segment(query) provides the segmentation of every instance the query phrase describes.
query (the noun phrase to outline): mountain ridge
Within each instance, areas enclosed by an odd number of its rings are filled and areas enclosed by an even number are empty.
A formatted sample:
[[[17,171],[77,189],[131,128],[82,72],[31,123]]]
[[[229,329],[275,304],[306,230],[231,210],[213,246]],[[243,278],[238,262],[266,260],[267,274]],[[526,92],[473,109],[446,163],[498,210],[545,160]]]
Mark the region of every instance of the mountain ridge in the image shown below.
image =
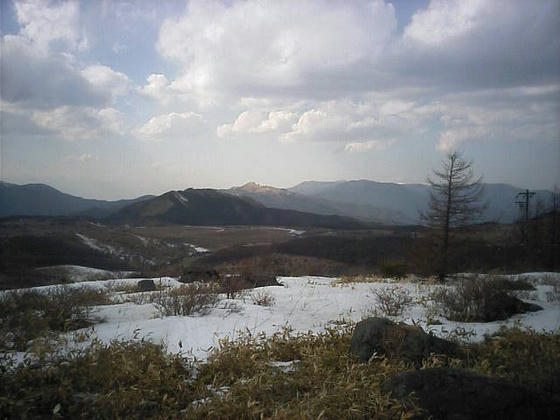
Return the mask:
[[[33,183],[21,185],[3,182],[0,185],[0,217],[21,216],[79,216],[104,217],[117,210],[132,203],[148,199],[153,196],[145,195],[132,199],[123,199],[114,201],[83,198],[64,193],[46,184],[38,183]]]
[[[363,180],[344,181],[306,181],[289,188],[280,188],[249,182],[241,186],[222,190],[202,189],[198,191],[217,191],[235,197],[242,197],[250,200],[251,205],[328,216],[336,215],[359,220],[368,224],[398,225],[419,223],[419,213],[427,208],[430,187],[423,184],[403,184]],[[155,196],[146,195],[132,199],[110,201],[83,198],[64,193],[48,185],[39,183],[20,185],[0,182],[0,217],[19,216],[85,216],[99,218],[109,217],[127,206],[155,198]],[[511,223],[519,218],[519,210],[516,204],[517,194],[526,190],[504,183],[486,183],[483,201],[488,201],[488,206],[481,221]],[[546,190],[535,190],[536,196],[532,198],[531,208],[540,201],[547,204],[553,192]],[[176,194],[174,202],[181,199]]]
[[[113,223],[142,224],[171,224],[194,225],[255,225],[298,226],[311,226],[333,228],[346,228],[351,229],[368,227],[366,225],[350,218],[336,215],[321,215],[291,210],[266,207],[260,203],[248,197],[240,197],[217,190],[209,189],[196,189],[191,188],[181,191],[170,191],[151,199],[126,206],[107,219]]]

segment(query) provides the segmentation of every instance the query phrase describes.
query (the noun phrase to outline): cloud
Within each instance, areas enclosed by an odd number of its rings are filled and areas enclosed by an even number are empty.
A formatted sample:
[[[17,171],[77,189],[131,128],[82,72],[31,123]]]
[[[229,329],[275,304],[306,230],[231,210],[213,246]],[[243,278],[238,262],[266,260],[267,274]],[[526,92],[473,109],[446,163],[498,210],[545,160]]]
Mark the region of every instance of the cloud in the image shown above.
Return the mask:
[[[39,52],[23,37],[7,35],[2,38],[2,59],[0,65],[2,76],[2,100],[30,108],[44,108],[65,105],[85,105],[94,106],[101,105],[108,101],[110,97],[109,93],[98,90],[75,69],[71,58],[66,55],[58,53],[53,53],[46,56]]]
[[[27,39],[39,50],[46,51],[50,49],[55,42],[61,42],[71,49],[84,50],[88,48],[88,42],[80,26],[79,17],[79,5],[77,1],[32,1],[22,0],[13,2],[17,19],[20,26],[20,35]]]
[[[336,100],[317,103],[315,107],[302,112],[297,121],[292,127],[292,129],[281,136],[281,141],[311,141],[320,142],[331,141],[348,143],[369,141],[380,138],[393,138],[401,136],[411,127],[414,121],[405,114],[414,107],[414,103],[396,100],[388,100],[384,97],[373,96],[369,97],[362,96],[360,100]]]
[[[537,2],[527,2],[523,0],[470,1],[452,0],[431,0],[428,8],[415,12],[392,59],[392,69],[403,78],[401,83],[421,83],[456,91],[489,87],[510,87],[524,85],[557,83],[560,79],[560,61],[557,54],[560,49],[560,3],[555,0],[544,0]]]
[[[451,43],[458,37],[463,36],[476,29],[477,26],[481,24],[479,17],[485,12],[484,4],[485,0],[457,1],[432,1],[427,9],[418,12],[413,15],[411,23],[405,28],[404,37],[417,42],[432,46],[439,46],[445,43]]]
[[[151,98],[166,104],[170,103],[174,97],[177,92],[173,92],[173,90],[170,85],[170,82],[165,75],[161,74],[150,74],[146,80],[146,84],[138,89],[138,92],[143,95]]]
[[[102,91],[110,92],[113,97],[124,95],[128,92],[131,87],[131,82],[125,74],[115,71],[109,67],[104,65],[93,65],[86,68],[81,72],[85,79],[89,81],[94,87]]]
[[[203,129],[204,125],[201,115],[191,112],[180,113],[172,112],[173,113],[159,115],[152,118],[146,123],[135,130],[135,134],[144,139],[160,140],[166,138],[177,138],[194,135],[198,133]]]
[[[91,161],[98,160],[98,158],[89,153],[84,153],[80,155],[69,155],[64,158],[64,161],[69,162],[85,163]]]
[[[251,0],[225,5],[219,1],[190,1],[183,15],[165,20],[161,26],[157,48],[163,57],[182,66],[183,73],[175,86],[185,92],[224,94],[245,96],[282,95],[304,96],[322,96],[327,86],[331,92],[355,84],[354,79],[381,54],[396,25],[393,6],[382,1],[335,2],[324,0],[311,2],[289,1],[261,1]],[[332,28],[345,28],[339,31]]]
[[[27,112],[22,112],[18,110],[10,109],[2,109],[0,112],[0,134],[3,136],[32,136],[49,134],[49,131],[43,128],[39,127],[31,121]]]
[[[89,44],[80,20],[80,4],[76,1],[15,1],[14,8],[19,31],[16,35],[6,35],[2,37],[2,59],[0,63],[2,78],[1,98],[3,105],[9,106],[11,114],[9,118],[15,124],[20,125],[25,119],[33,129],[20,130],[20,133],[32,131],[36,134],[56,136],[67,140],[97,138],[103,135],[123,135],[126,131],[123,114],[108,105],[118,96],[128,94],[132,84],[126,75],[101,64],[92,65],[80,69]]]
[[[218,136],[225,137],[238,134],[284,132],[290,130],[293,125],[297,120],[297,114],[293,112],[284,110],[267,112],[260,110],[250,110],[241,113],[232,124],[225,124],[218,127],[217,132]]]
[[[31,119],[37,125],[52,132],[61,138],[68,140],[86,140],[95,139],[107,135],[113,135],[122,136],[126,134],[127,130],[124,123],[122,114],[117,110],[113,108],[109,108],[97,109],[89,107],[81,107],[63,106],[47,111],[37,111],[33,112]]]
[[[393,138],[388,140],[372,140],[361,142],[351,142],[346,144],[344,150],[351,153],[356,152],[364,152],[370,150],[385,150],[393,144],[395,140]]]
[[[436,107],[432,111],[439,117],[442,127],[436,148],[441,151],[447,151],[455,149],[467,142],[484,142],[547,141],[551,142],[558,141],[558,135],[560,131],[560,122],[557,117],[559,102],[547,100],[539,97],[521,102],[514,99],[502,102],[486,103],[484,109],[478,105],[479,97],[466,102],[462,100],[451,101],[442,106]],[[526,93],[520,93],[523,97]]]

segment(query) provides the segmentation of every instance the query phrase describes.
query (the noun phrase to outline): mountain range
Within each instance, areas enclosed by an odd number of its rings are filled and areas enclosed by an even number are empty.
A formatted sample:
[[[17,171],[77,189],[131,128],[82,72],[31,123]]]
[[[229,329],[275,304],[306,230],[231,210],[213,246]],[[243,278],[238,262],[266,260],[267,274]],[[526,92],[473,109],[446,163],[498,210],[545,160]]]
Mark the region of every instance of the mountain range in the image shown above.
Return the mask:
[[[148,224],[218,225],[261,225],[284,226],[311,226],[333,228],[355,228],[366,227],[363,223],[350,218],[336,215],[321,215],[293,210],[267,207],[249,198],[236,196],[212,189],[194,189],[190,188],[183,191],[171,191],[157,197],[132,204],[123,208],[108,218],[112,223]]]
[[[87,199],[67,194],[45,184],[32,184],[20,185],[0,182],[0,217],[17,216],[88,216],[98,218],[105,217],[124,207],[133,203],[153,198],[151,194],[132,199],[126,199],[114,201]]]
[[[297,210],[305,209],[305,211],[322,214],[339,214],[370,222],[386,224],[418,224],[419,214],[427,209],[431,187],[421,184],[404,184],[377,182],[368,180],[346,181],[326,182],[306,181],[287,189],[281,189],[250,183],[226,191],[236,195],[250,197],[264,205]],[[526,190],[506,184],[486,183],[480,203],[486,205],[480,222],[489,222],[511,223],[519,218],[518,194]],[[535,190],[535,196],[530,200],[534,204],[540,202],[548,205],[552,192],[545,190]]]
[[[125,223],[137,224],[146,223],[174,223],[200,225],[207,224],[257,224],[342,227],[357,227],[364,223],[389,225],[416,224],[419,220],[419,213],[427,208],[430,190],[428,185],[386,183],[364,180],[325,182],[307,181],[286,189],[259,185],[253,182],[225,190],[199,189],[187,189],[183,191],[171,191],[156,197],[147,195],[130,200],[109,201],[86,199],[63,193],[47,185],[41,184],[18,185],[0,182],[0,217],[13,216],[87,216]],[[506,184],[485,184],[483,197],[486,207],[481,221],[511,223],[519,217],[519,209],[516,203],[518,194],[525,190]],[[548,203],[551,191],[538,190],[531,201],[533,205],[539,202]]]

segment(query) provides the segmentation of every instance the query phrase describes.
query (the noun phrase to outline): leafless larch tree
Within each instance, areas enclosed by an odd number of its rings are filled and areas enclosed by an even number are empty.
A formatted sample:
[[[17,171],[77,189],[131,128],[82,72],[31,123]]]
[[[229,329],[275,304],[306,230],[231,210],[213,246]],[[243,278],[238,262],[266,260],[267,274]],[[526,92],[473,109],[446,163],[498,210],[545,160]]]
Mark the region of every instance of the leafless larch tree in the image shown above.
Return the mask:
[[[424,222],[438,233],[439,247],[440,251],[438,269],[439,280],[443,283],[447,274],[450,243],[450,232],[474,221],[479,217],[484,207],[480,202],[483,191],[482,177],[475,178],[472,167],[472,162],[464,159],[458,152],[450,152],[442,162],[440,170],[433,170],[433,176],[427,178],[431,188],[428,210],[421,215]]]

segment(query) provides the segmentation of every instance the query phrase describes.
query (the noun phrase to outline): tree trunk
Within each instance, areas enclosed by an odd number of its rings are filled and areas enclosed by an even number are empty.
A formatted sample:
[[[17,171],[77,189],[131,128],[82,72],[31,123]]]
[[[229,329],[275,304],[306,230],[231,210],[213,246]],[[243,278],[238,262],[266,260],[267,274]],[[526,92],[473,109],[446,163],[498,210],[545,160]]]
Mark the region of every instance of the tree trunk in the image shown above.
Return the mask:
[[[446,210],[443,228],[443,238],[441,254],[441,261],[439,273],[439,280],[441,283],[445,282],[445,278],[447,273],[448,258],[449,238],[450,210],[451,212],[452,199],[451,195],[452,191],[452,183],[454,168],[454,159],[451,160],[447,189],[447,197]]]

